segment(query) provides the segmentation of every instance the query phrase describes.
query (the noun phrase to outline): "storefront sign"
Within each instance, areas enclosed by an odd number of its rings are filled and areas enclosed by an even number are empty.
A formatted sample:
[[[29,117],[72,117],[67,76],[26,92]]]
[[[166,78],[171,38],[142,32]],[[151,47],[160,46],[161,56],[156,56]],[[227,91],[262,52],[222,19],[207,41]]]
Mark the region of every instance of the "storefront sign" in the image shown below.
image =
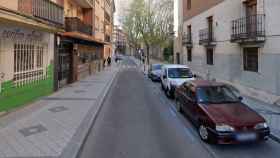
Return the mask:
[[[16,29],[6,29],[2,30],[0,36],[1,34],[2,39],[18,40],[33,41],[42,41],[43,39],[43,34],[39,32],[32,30],[34,31],[24,31],[18,28]]]

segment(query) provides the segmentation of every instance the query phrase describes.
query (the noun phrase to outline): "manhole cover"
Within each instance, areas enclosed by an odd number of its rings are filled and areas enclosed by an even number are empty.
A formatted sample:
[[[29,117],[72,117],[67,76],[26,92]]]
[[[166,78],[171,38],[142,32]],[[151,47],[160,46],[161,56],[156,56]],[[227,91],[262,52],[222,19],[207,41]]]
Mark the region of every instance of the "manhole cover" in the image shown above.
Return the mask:
[[[25,137],[26,137],[40,133],[45,132],[43,131],[47,131],[47,127],[46,129],[43,125],[39,124],[40,125],[37,125],[21,129],[18,131]]]
[[[69,109],[63,106],[58,106],[56,107],[55,107],[48,109],[49,111],[55,113],[65,111]]]

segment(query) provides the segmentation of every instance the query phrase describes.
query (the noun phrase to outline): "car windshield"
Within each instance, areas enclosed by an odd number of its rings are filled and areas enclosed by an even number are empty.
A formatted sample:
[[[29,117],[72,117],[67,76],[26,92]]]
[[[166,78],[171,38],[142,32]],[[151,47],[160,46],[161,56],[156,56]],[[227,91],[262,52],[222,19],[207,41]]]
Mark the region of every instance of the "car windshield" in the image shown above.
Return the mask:
[[[153,65],[152,68],[152,70],[160,70],[162,66],[160,65]]]
[[[235,94],[231,89],[230,87],[223,85],[225,86],[215,86],[203,87],[199,87],[197,90],[197,94],[198,102],[203,103],[211,103],[215,104],[228,103],[238,102],[239,100],[237,96]]]
[[[192,71],[191,73],[190,69],[186,68],[169,68],[168,71],[168,77],[171,78],[192,78],[193,76]]]

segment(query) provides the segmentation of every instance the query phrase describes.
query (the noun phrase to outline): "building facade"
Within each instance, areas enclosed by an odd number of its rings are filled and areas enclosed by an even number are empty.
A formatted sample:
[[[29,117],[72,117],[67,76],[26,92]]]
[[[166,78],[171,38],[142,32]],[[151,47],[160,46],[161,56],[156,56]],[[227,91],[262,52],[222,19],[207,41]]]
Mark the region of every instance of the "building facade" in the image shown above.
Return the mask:
[[[65,31],[65,32],[61,34],[59,42],[59,49],[57,65],[58,70],[57,71],[58,76],[57,81],[57,88],[63,87],[65,85],[76,81],[84,78],[92,74],[97,71],[100,71],[102,66],[102,60],[101,56],[103,52],[104,46],[104,42],[100,41],[95,38],[95,16],[94,1],[84,0],[64,0]]]
[[[105,3],[104,8],[104,39],[106,43],[104,50],[104,56],[102,56],[106,59],[110,56],[112,56],[113,50],[113,42],[112,37],[113,39],[113,33],[114,19],[113,19],[115,11],[115,4],[113,0],[104,0]]]
[[[278,69],[280,66],[280,29],[279,31],[280,23],[278,16],[280,5],[280,0],[207,0],[183,0],[183,25],[182,40],[183,46],[179,61],[189,66],[199,75],[208,79],[213,79],[226,82],[235,86],[246,95],[260,99],[267,102],[273,103],[279,99],[280,93],[280,72]]]
[[[57,33],[63,31],[63,3],[59,0],[1,0],[0,3],[0,79],[0,111],[5,111],[29,102],[37,98],[51,93],[54,88],[54,56],[56,48],[56,44],[55,44]]]
[[[114,28],[113,38],[114,44],[115,50],[114,48],[115,54],[126,54],[126,50],[127,44],[126,35],[124,31],[118,26],[115,25]]]

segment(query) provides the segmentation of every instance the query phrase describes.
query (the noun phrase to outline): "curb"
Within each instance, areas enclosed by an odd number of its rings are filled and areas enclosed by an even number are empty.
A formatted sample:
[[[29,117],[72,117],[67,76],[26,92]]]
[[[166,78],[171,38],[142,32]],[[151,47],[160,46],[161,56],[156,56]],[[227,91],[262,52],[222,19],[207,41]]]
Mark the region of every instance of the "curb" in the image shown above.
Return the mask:
[[[278,137],[272,133],[271,133],[269,137],[273,140],[278,143],[280,143],[280,137]]]
[[[96,104],[97,104],[97,108],[96,112],[94,109],[96,109],[93,107],[91,108],[80,125],[79,126],[76,132],[64,150],[59,158],[77,158],[81,151],[82,147],[83,147],[86,140],[89,135],[92,128],[101,110],[106,97],[107,97],[109,93],[108,93],[112,86],[119,72],[119,68],[116,73],[113,76],[109,83],[105,88],[98,98],[99,98]]]

